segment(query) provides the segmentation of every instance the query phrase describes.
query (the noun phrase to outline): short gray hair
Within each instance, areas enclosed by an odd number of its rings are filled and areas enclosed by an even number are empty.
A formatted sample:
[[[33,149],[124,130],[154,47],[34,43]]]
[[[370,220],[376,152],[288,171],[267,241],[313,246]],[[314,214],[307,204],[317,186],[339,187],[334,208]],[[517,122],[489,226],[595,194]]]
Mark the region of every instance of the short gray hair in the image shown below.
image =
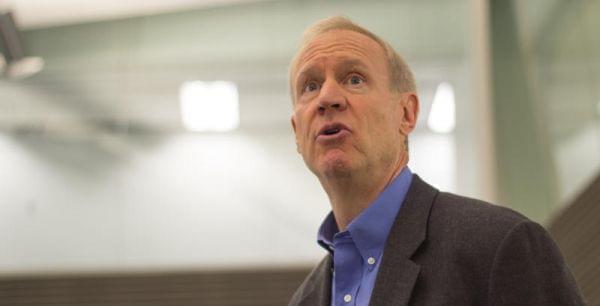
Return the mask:
[[[373,33],[353,22],[349,18],[342,16],[334,16],[318,21],[306,29],[303,35],[301,42],[300,47],[290,63],[289,72],[289,79],[290,89],[292,97],[292,101],[295,101],[293,80],[297,67],[300,56],[310,41],[320,35],[333,30],[348,30],[362,34],[372,39],[380,45],[384,51],[388,64],[388,68],[390,76],[390,89],[399,93],[412,91],[416,91],[416,85],[412,71],[401,56],[396,52],[390,44]]]

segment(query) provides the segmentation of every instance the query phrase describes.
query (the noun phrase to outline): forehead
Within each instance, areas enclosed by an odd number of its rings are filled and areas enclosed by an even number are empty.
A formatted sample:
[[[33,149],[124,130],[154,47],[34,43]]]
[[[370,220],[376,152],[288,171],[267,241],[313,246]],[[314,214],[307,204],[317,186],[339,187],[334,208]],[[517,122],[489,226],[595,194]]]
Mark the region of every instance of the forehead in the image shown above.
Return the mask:
[[[366,35],[356,32],[348,30],[334,30],[321,34],[310,40],[300,52],[295,69],[296,75],[310,66],[322,60],[341,58],[348,59],[354,59],[374,68],[380,68],[385,67],[385,55],[382,47],[375,41]]]

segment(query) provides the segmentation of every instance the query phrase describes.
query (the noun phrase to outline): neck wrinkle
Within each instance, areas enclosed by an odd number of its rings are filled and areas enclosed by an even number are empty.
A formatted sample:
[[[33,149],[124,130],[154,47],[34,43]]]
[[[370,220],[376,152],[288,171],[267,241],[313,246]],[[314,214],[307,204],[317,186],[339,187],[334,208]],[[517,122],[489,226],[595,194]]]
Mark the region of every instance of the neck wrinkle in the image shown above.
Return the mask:
[[[339,231],[345,231],[350,223],[379,196],[384,189],[397,177],[408,162],[408,152],[404,152],[396,161],[394,166],[387,167],[385,168],[394,170],[387,172],[381,168],[380,175],[367,173],[362,175],[352,175],[339,178],[320,178],[321,183],[329,198],[334,215]],[[378,179],[372,177],[377,175]]]

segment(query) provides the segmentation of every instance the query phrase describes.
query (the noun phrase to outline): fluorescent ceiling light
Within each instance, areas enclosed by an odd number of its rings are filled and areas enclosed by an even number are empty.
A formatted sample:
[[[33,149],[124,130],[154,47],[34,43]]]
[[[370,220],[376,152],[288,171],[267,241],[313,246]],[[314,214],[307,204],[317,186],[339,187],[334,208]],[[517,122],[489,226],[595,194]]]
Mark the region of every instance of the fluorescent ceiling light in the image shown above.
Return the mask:
[[[196,81],[184,82],[180,89],[180,101],[182,121],[184,126],[191,131],[203,131],[224,132],[236,129],[239,125],[239,100],[237,87],[234,83],[223,81],[210,82]]]
[[[448,83],[444,82],[439,84],[436,91],[427,123],[429,128],[433,131],[439,133],[451,133],[455,127],[455,101],[454,88]]]
[[[14,79],[21,80],[36,74],[42,70],[44,66],[44,60],[39,57],[24,57],[17,61],[13,62],[7,67],[6,72],[9,78]]]

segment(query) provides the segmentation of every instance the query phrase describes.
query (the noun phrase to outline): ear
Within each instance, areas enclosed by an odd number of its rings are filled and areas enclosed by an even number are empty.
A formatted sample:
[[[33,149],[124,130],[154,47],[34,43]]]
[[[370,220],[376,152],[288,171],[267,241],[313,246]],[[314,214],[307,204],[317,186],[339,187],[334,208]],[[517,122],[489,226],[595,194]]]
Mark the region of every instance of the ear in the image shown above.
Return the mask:
[[[299,143],[298,140],[298,136],[296,128],[295,115],[292,115],[291,118],[291,123],[295,136],[295,140],[297,152],[300,153]]]
[[[416,126],[417,121],[419,112],[419,100],[416,92],[407,92],[402,94],[399,108],[400,122],[400,131],[403,135],[407,136],[413,131]]]

